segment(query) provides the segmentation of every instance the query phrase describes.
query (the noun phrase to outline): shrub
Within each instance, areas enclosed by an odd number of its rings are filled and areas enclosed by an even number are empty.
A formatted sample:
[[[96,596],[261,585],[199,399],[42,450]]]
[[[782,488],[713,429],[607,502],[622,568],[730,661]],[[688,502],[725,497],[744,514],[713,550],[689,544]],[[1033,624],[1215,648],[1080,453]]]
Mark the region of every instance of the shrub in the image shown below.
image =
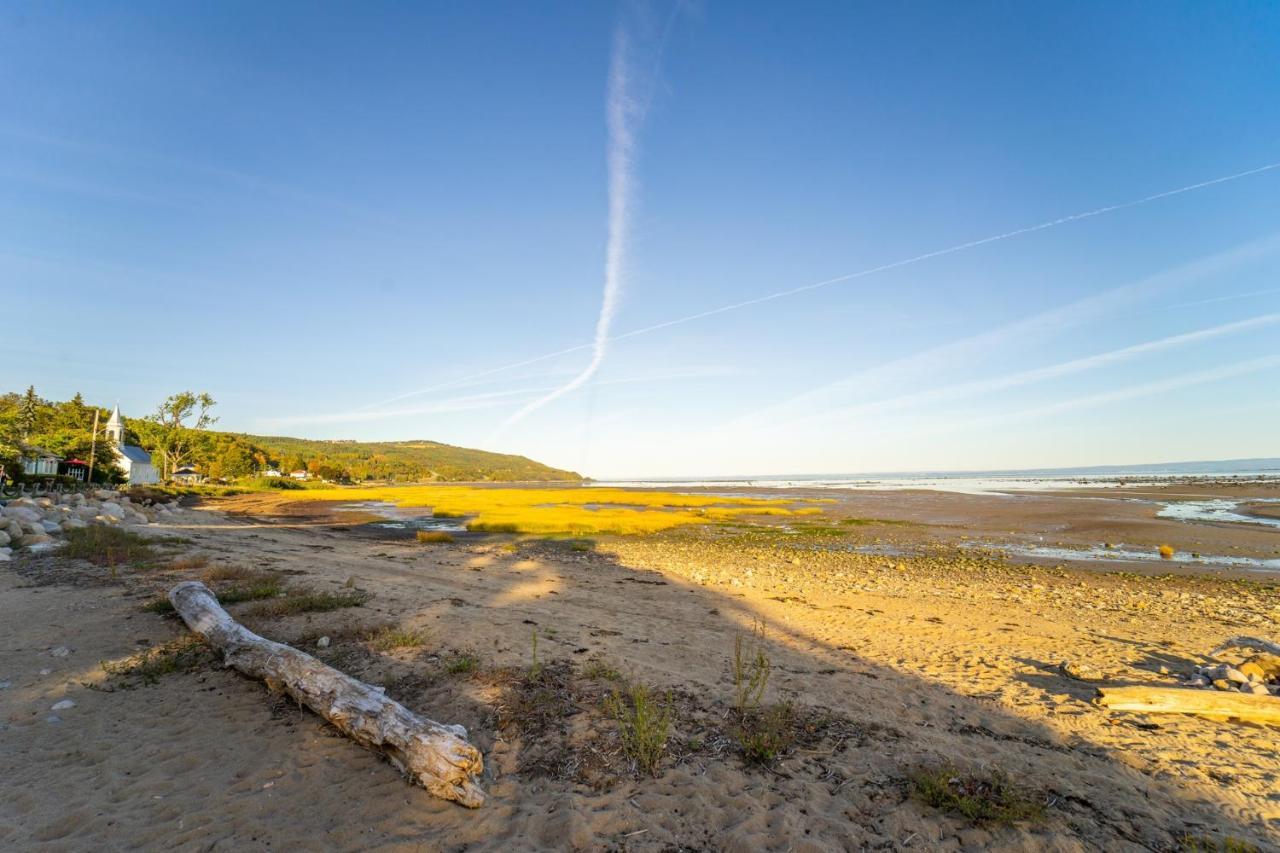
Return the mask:
[[[986,776],[959,773],[953,766],[918,771],[909,779],[913,793],[921,802],[976,824],[1009,824],[1025,821],[1037,822],[1043,819],[1045,810],[1043,798],[1031,794],[1015,786],[1008,778],[998,771]]]
[[[795,742],[795,715],[791,704],[785,703],[765,709],[750,711],[740,716],[732,732],[742,751],[744,758],[749,762],[766,766],[771,764]]]
[[[454,536],[449,531],[427,530],[419,530],[416,534],[417,541],[421,543],[451,543],[455,541]]]
[[[479,667],[480,662],[477,656],[469,652],[455,652],[445,659],[445,670],[450,674],[468,674],[476,671]]]
[[[650,696],[648,688],[641,684],[634,684],[624,693],[616,690],[606,701],[607,709],[617,722],[619,735],[624,752],[636,763],[637,767],[656,777],[661,760],[665,753],[670,731],[671,699],[669,693],[664,702],[659,702]]]

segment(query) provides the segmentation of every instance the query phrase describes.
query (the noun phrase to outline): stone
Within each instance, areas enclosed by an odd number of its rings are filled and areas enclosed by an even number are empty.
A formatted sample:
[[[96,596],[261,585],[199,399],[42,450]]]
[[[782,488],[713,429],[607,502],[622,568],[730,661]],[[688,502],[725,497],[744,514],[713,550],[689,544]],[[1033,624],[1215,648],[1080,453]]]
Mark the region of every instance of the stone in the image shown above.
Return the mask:
[[[23,506],[14,506],[11,504],[5,509],[5,517],[21,522],[38,523],[42,520],[42,513],[35,509]]]
[[[68,710],[75,707],[76,703],[70,699],[64,699],[54,704],[51,708],[52,711],[61,711]]]
[[[50,649],[50,654],[55,657],[68,657],[71,652],[71,648],[64,646],[57,646]]]
[[[322,636],[316,640],[316,644],[318,648],[327,648],[330,646],[331,642],[330,638],[327,636]]]
[[[45,533],[49,534],[59,532],[61,529],[60,523],[51,519],[45,519],[39,522]]]
[[[1069,661],[1062,661],[1058,668],[1061,674],[1075,680],[1085,682],[1097,682],[1103,680],[1103,674],[1096,668],[1090,665]]]
[[[1265,653],[1255,655],[1247,660],[1238,667],[1239,671],[1247,675],[1255,675],[1264,680],[1280,678],[1280,656]]]
[[[1222,691],[1231,691],[1236,689],[1236,686],[1231,682],[1224,679],[1216,679],[1211,683],[1215,689]]]
[[[1231,682],[1238,684],[1244,684],[1249,681],[1248,676],[1236,668],[1228,666],[1223,673],[1222,677]]]
[[[1269,695],[1270,691],[1266,684],[1256,683],[1255,684],[1245,685],[1241,687],[1241,691],[1246,691],[1255,695]]]

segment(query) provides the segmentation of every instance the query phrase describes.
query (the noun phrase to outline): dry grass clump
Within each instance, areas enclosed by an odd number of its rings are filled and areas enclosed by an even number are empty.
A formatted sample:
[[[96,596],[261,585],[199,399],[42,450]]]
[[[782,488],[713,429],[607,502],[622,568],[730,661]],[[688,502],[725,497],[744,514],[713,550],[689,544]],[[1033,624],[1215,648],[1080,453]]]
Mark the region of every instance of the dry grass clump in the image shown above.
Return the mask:
[[[420,543],[451,543],[455,541],[453,534],[447,531],[429,530],[419,530],[416,534],[416,540]]]
[[[166,568],[171,571],[189,571],[206,568],[209,562],[209,558],[204,555],[193,555],[176,558],[170,561]]]
[[[476,654],[466,651],[454,651],[444,659],[444,667],[446,672],[452,675],[472,674],[480,668],[480,659]]]
[[[222,581],[237,581],[254,579],[261,576],[263,572],[241,566],[216,566],[210,568],[202,574],[202,579],[206,584]]]
[[[157,559],[157,551],[145,537],[118,527],[95,524],[65,531],[66,546],[61,553],[66,557],[85,560],[97,565],[110,568],[114,572],[117,567],[126,564],[138,567],[147,567]]]
[[[101,665],[106,673],[122,681],[126,687],[138,683],[153,684],[164,675],[193,671],[211,662],[216,655],[197,635],[188,635],[171,642],[144,651],[119,661],[103,661]]]
[[[247,611],[246,615],[261,618],[272,618],[310,612],[326,612],[365,604],[373,597],[371,593],[357,590],[344,590],[336,592],[319,592],[304,588],[290,591],[285,597],[261,602]]]
[[[618,733],[624,753],[634,762],[637,768],[656,777],[670,737],[672,700],[669,692],[663,702],[653,698],[645,685],[637,683],[629,686],[625,691],[615,690],[606,701],[605,708],[617,723]]]
[[[961,773],[950,765],[937,768],[919,770],[908,779],[914,796],[925,804],[973,823],[1007,825],[1022,822],[1038,822],[1044,819],[1046,807],[1043,796],[1022,789],[998,771],[985,775]]]
[[[385,626],[367,635],[366,640],[372,649],[383,652],[403,648],[411,648],[420,647],[426,644],[428,640],[426,632],[417,629],[413,629],[396,626]]]

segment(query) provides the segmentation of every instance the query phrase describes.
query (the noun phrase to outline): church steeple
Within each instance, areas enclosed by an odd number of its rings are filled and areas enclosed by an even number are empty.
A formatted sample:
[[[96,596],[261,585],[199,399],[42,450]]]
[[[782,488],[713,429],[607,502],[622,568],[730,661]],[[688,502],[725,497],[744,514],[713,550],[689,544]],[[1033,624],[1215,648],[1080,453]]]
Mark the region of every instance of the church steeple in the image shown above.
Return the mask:
[[[110,418],[105,427],[105,435],[114,445],[119,446],[123,444],[124,434],[124,427],[120,412],[118,403],[117,403]]]

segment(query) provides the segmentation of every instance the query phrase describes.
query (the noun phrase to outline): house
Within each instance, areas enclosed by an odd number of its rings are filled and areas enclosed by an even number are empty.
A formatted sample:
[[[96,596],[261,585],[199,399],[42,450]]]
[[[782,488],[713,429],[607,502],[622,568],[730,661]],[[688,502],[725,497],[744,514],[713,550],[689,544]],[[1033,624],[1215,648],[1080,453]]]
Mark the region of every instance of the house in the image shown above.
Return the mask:
[[[126,481],[132,485],[159,483],[159,477],[149,453],[139,446],[125,444],[125,434],[123,422],[117,404],[105,429],[107,440],[115,455],[117,464],[125,474]]]
[[[282,477],[282,473],[278,469],[268,468],[262,472],[261,476],[269,478],[278,478]]]
[[[190,485],[198,484],[204,481],[204,476],[191,466],[184,466],[175,470],[172,475],[172,479],[180,483]]]
[[[28,477],[56,476],[58,472],[59,457],[52,453],[42,448],[31,446],[27,446],[21,449],[23,454],[18,460],[22,467],[23,473]]]
[[[297,480],[307,480],[311,477],[308,472],[304,470],[298,470],[290,473],[290,478]]]

